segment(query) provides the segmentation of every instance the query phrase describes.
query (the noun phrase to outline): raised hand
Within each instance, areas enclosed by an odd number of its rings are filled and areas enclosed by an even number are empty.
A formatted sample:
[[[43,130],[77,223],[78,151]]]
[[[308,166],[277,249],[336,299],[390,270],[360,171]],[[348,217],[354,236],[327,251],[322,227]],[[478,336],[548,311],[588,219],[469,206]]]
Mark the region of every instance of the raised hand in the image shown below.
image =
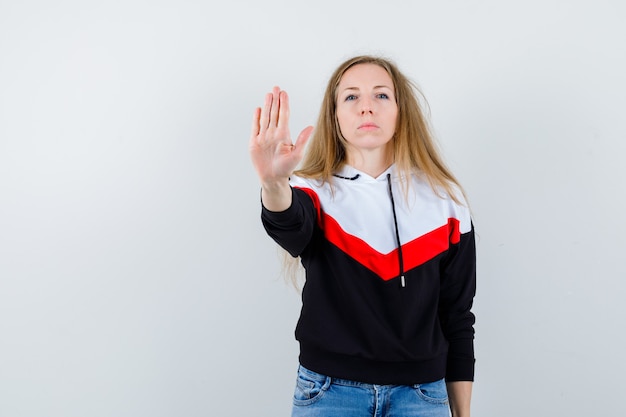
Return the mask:
[[[271,92],[266,95],[263,108],[257,108],[254,113],[249,148],[252,161],[261,182],[263,205],[268,209],[274,211],[281,211],[287,209],[291,204],[291,191],[288,180],[290,176],[302,158],[304,149],[313,129],[313,126],[306,127],[299,135],[294,144],[292,141],[289,130],[289,105],[288,94],[275,86]]]
[[[293,144],[289,130],[289,100],[286,92],[274,87],[271,93],[266,94],[263,108],[256,108],[253,116],[252,127],[249,149],[252,161],[262,185],[270,186],[277,182],[286,182],[302,158],[305,145],[313,130],[312,126],[305,128]]]

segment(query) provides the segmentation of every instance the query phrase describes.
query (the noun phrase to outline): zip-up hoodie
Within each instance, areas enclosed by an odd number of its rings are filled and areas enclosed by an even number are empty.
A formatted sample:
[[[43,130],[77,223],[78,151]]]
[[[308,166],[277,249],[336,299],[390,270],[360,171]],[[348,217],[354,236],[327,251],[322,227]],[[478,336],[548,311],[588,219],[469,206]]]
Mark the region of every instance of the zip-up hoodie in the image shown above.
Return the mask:
[[[300,344],[300,363],[307,368],[332,377],[376,384],[414,384],[435,381],[444,377],[449,381],[474,380],[474,317],[471,310],[476,285],[474,232],[468,207],[455,203],[442,189],[435,193],[426,179],[416,174],[411,175],[407,189],[393,165],[376,179],[347,165],[334,175],[332,183],[296,177],[291,177],[292,205],[282,213],[262,209],[262,220],[267,233],[294,257],[299,255],[306,272],[306,280],[302,293],[302,310],[296,329],[296,338]]]

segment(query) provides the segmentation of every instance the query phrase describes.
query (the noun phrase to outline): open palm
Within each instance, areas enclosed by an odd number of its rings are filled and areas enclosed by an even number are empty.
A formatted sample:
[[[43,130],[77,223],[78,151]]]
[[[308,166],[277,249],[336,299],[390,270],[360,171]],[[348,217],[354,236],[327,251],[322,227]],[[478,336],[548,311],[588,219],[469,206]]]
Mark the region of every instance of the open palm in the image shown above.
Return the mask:
[[[262,183],[268,183],[284,181],[290,176],[302,158],[304,149],[313,129],[312,125],[306,128],[300,134],[294,144],[292,141],[289,130],[289,102],[287,92],[281,91],[278,87],[274,87],[271,93],[266,94],[263,108],[255,109],[252,123],[251,136],[249,144],[249,150],[253,164]]]

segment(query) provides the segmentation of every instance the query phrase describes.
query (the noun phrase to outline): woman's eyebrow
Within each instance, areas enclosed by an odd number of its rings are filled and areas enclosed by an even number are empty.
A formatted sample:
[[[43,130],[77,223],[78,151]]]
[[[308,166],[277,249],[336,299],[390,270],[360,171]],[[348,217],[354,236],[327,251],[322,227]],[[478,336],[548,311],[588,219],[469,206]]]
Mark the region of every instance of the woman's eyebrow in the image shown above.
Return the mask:
[[[349,91],[347,90],[354,91],[358,91],[361,89],[358,87],[346,87],[341,90],[341,92]],[[377,89],[384,88],[391,90],[393,90],[394,89],[387,85],[376,85],[378,86],[374,86],[373,89]]]

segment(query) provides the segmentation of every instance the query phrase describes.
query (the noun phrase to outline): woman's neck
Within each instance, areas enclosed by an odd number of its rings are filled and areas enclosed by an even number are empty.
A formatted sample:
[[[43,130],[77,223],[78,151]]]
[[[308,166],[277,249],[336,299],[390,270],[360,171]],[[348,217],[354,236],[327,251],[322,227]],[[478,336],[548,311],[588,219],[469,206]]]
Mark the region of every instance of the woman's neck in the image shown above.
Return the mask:
[[[390,167],[393,163],[393,157],[389,156],[390,152],[384,152],[380,150],[369,152],[361,150],[357,153],[353,152],[348,152],[346,163],[354,168],[374,178],[378,177]]]

